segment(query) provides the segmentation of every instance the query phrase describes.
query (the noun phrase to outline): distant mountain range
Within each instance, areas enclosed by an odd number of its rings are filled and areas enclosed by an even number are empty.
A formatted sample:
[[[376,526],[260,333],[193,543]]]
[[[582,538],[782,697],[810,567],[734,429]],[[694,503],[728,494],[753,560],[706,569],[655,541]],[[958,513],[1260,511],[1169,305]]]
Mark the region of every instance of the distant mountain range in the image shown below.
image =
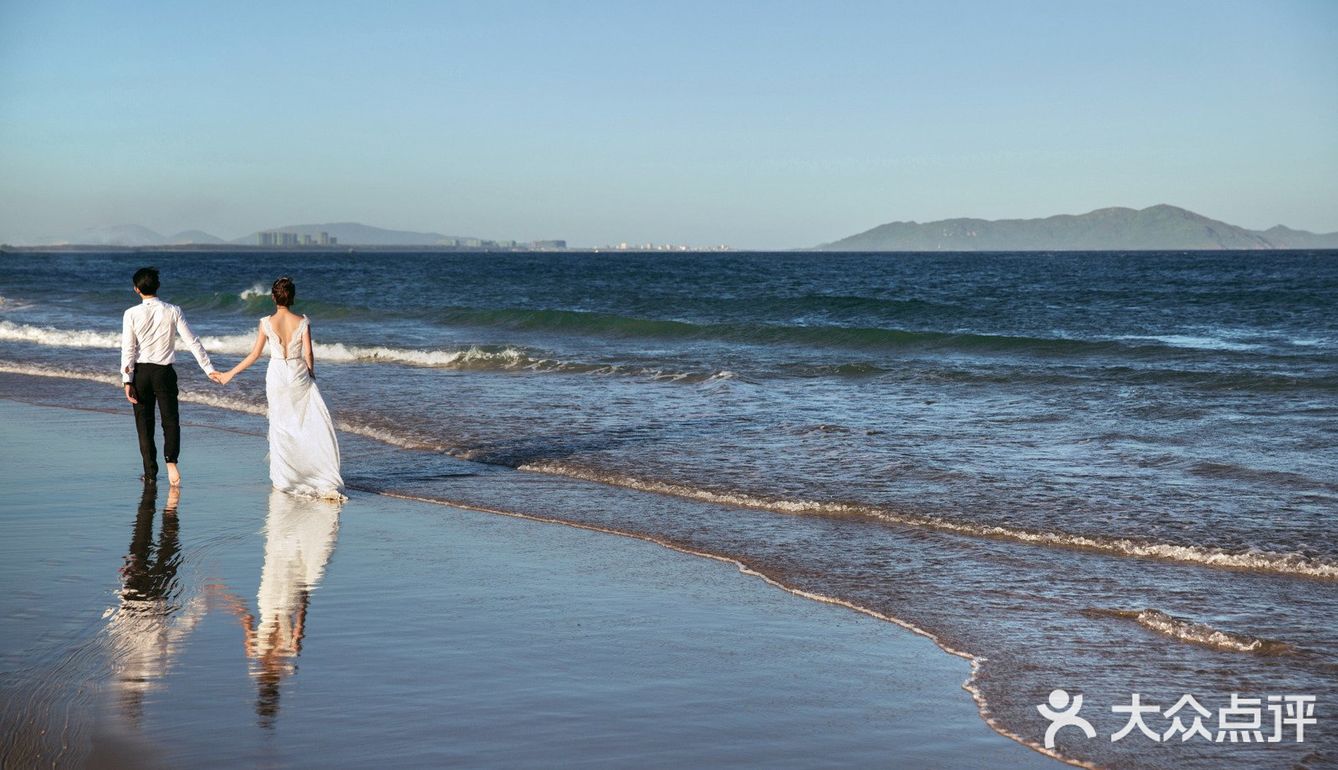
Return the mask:
[[[1185,209],[1163,204],[1143,209],[1105,208],[1079,215],[1058,215],[1045,218],[993,220],[958,218],[925,223],[893,222],[814,248],[829,251],[1005,251],[1319,249],[1338,248],[1338,233],[1316,234],[1279,225],[1259,232],[1215,220]],[[386,229],[353,222],[279,226],[262,232],[284,232],[317,237],[323,231],[337,240],[339,246],[476,246],[487,243],[474,238],[437,233]],[[90,228],[63,238],[48,238],[34,245],[173,246],[178,245],[258,245],[260,231],[228,241],[201,230],[187,230],[167,237],[141,225],[128,224]]]
[[[1178,207],[1162,204],[1139,210],[1118,207],[1099,209],[1082,215],[1061,215],[1044,218],[993,220],[958,218],[925,223],[895,221],[815,248],[820,250],[841,251],[1051,251],[1082,250],[1211,250],[1338,248],[1338,233],[1318,234],[1277,226],[1264,231],[1254,231],[1212,219]]]
[[[190,244],[217,244],[226,243],[223,239],[201,230],[188,230],[176,234],[167,239],[168,243],[173,245]]]
[[[150,245],[154,246],[196,244],[220,244],[226,242],[222,239],[199,230],[184,231],[171,236],[166,236],[141,225],[125,224],[101,226],[86,229],[62,238],[45,238],[39,245],[50,245],[69,244],[127,246]]]

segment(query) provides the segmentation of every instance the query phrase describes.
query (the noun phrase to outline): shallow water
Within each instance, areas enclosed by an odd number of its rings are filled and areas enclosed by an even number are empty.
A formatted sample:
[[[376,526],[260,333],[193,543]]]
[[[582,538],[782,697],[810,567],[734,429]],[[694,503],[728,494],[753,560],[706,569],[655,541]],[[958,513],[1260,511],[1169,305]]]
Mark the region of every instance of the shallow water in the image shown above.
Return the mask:
[[[811,767],[815,765],[957,767],[988,751],[998,768],[1055,768],[1056,763],[990,732],[959,685],[968,674],[967,661],[942,654],[931,642],[865,616],[788,596],[724,563],[673,552],[636,540],[356,492],[343,506],[270,492],[259,473],[265,440],[189,426],[184,440],[197,449],[181,493],[144,492],[124,467],[123,416],[38,408],[0,400],[5,429],[0,461],[18,474],[0,478],[7,538],[0,542],[0,611],[9,620],[0,635],[0,763],[7,767],[404,767]],[[70,454],[82,438],[91,441],[73,477],[41,451]],[[47,494],[24,495],[25,482]]]
[[[360,255],[153,254],[165,276],[164,298],[182,304],[211,349],[229,364],[248,350],[272,274],[291,273],[316,328],[321,386],[344,428],[382,443],[349,438],[345,475],[354,486],[597,524],[739,559],[775,580],[905,620],[982,659],[979,688],[997,727],[1035,741],[1047,724],[1033,710],[1055,686],[1082,691],[1103,713],[1102,738],[1123,725],[1108,710],[1136,691],[1164,706],[1191,692],[1212,709],[1241,694],[1312,693],[1323,703],[1338,692],[1335,658],[1338,479],[1338,253],[1310,253],[973,255]],[[0,394],[115,405],[114,395],[85,383],[114,376],[117,320],[130,295],[126,278],[143,258],[131,255],[5,256],[0,282]],[[1061,734],[1061,747],[1076,757],[1147,767],[1289,766],[1314,750],[1335,762],[1323,721],[1302,746],[1088,741]],[[196,418],[251,427],[264,402],[257,377],[217,390],[187,360],[178,365],[192,399],[240,413],[192,410]],[[53,300],[44,290],[54,279],[69,289]]]

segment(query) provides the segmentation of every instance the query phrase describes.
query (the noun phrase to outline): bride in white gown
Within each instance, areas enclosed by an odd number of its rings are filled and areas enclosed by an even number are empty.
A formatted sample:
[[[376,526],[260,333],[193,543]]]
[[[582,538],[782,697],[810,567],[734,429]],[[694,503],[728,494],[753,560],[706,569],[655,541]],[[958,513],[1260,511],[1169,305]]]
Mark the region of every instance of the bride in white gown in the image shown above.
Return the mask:
[[[297,293],[291,278],[281,277],[273,284],[272,293],[276,306],[275,314],[260,319],[256,341],[250,354],[230,371],[217,377],[218,382],[225,384],[256,361],[268,347],[270,358],[266,375],[266,393],[268,405],[270,479],[276,489],[292,494],[344,500],[338,443],[330,415],[315,381],[313,345],[309,321],[305,315],[300,316],[289,309]]]

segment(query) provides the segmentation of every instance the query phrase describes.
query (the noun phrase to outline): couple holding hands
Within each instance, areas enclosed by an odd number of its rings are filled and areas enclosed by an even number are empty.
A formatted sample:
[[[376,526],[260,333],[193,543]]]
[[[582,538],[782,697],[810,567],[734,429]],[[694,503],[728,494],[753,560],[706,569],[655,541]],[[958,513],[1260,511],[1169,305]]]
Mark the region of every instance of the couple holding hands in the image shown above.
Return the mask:
[[[259,320],[256,339],[249,354],[227,373],[216,372],[199,337],[188,327],[180,308],[157,298],[160,282],[158,270],[145,266],[135,273],[132,280],[141,303],[124,312],[121,345],[121,375],[126,398],[133,406],[146,483],[156,483],[158,468],[155,435],[155,408],[160,413],[169,483],[175,487],[182,482],[179,468],[180,436],[177,377],[173,368],[176,335],[181,336],[203,370],[215,382],[224,386],[268,351],[270,356],[266,377],[270,478],[274,488],[292,494],[344,500],[337,436],[328,410],[314,379],[314,348],[308,318],[291,311],[297,289],[289,277],[278,278],[271,289],[276,312]]]

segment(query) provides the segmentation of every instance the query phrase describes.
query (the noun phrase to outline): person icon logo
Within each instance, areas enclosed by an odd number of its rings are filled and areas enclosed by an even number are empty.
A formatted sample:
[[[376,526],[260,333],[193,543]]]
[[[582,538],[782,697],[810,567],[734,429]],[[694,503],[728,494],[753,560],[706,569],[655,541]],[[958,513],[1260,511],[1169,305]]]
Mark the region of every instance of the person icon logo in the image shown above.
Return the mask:
[[[1042,704],[1036,706],[1039,713],[1051,722],[1044,735],[1044,746],[1048,749],[1053,749],[1055,736],[1060,728],[1068,726],[1078,727],[1089,738],[1095,737],[1095,729],[1087,720],[1077,715],[1082,706],[1083,694],[1078,694],[1071,697],[1067,691],[1058,688],[1049,692],[1048,705]]]

